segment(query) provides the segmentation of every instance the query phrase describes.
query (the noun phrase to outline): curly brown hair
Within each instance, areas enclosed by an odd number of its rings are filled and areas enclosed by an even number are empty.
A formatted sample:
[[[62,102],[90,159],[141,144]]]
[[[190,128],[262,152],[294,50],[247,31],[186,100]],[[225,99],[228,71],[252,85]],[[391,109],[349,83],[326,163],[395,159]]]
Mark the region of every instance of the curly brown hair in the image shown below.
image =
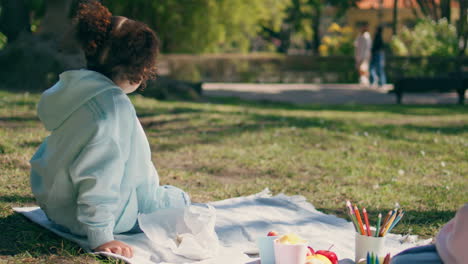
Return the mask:
[[[147,80],[156,78],[156,60],[159,48],[159,41],[154,31],[149,28],[146,24],[119,16],[112,16],[111,12],[97,0],[85,0],[79,4],[76,17],[74,19],[77,29],[77,36],[86,56],[87,64],[87,68],[98,72],[113,80],[127,80],[133,84],[142,82],[143,88]]]

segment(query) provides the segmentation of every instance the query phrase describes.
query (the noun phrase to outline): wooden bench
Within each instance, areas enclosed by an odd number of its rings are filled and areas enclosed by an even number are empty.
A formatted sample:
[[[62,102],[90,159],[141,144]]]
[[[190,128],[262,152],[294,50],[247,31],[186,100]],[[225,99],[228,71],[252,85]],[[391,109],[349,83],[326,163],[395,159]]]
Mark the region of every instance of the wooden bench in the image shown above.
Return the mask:
[[[404,93],[413,93],[436,92],[442,93],[453,92],[457,92],[458,96],[458,103],[462,105],[465,100],[465,92],[468,86],[468,79],[466,75],[459,75],[451,74],[450,77],[410,77],[402,78],[398,80],[394,83],[394,89],[388,92],[395,93],[398,105],[402,103],[402,98]]]

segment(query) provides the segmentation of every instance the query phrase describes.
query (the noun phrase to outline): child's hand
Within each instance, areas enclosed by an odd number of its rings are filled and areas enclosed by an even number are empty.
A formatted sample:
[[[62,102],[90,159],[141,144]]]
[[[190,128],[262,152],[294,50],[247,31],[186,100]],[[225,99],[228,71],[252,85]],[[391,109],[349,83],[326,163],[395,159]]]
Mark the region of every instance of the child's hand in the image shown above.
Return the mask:
[[[124,257],[131,258],[133,257],[133,248],[126,244],[120,241],[114,240],[109,242],[108,242],[99,246],[100,247],[95,248],[94,251],[99,251],[108,252],[124,256]]]

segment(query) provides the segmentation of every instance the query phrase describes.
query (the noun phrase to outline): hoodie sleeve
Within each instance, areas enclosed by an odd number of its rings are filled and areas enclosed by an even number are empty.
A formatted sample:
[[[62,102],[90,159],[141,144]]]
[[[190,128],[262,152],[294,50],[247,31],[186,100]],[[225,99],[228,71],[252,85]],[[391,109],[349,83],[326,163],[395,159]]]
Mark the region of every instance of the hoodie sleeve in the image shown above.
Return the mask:
[[[124,121],[125,113],[120,113],[119,106],[115,104],[115,98],[109,110],[104,107],[94,113],[101,113],[101,119],[97,122],[91,123],[94,127],[91,138],[81,151],[70,167],[70,175],[77,194],[77,219],[85,228],[90,246],[93,249],[101,245],[114,239],[113,233],[115,222],[115,218],[114,214],[119,203],[120,196],[119,196],[122,179],[125,168],[126,156],[130,139],[129,126]]]

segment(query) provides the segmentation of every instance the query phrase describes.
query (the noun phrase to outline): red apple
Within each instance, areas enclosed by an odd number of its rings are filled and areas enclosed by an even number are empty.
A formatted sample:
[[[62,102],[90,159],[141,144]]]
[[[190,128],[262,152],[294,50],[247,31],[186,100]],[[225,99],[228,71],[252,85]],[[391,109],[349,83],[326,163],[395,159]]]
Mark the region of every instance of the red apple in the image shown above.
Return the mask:
[[[315,252],[312,247],[308,246],[308,250],[306,254],[306,256],[311,256],[315,254]]]
[[[328,258],[332,263],[333,264],[338,264],[338,259],[337,255],[333,252],[328,250],[319,250],[315,252],[315,254],[319,254],[324,256]]]
[[[271,231],[266,235],[269,236],[279,236],[279,234],[275,231]]]

